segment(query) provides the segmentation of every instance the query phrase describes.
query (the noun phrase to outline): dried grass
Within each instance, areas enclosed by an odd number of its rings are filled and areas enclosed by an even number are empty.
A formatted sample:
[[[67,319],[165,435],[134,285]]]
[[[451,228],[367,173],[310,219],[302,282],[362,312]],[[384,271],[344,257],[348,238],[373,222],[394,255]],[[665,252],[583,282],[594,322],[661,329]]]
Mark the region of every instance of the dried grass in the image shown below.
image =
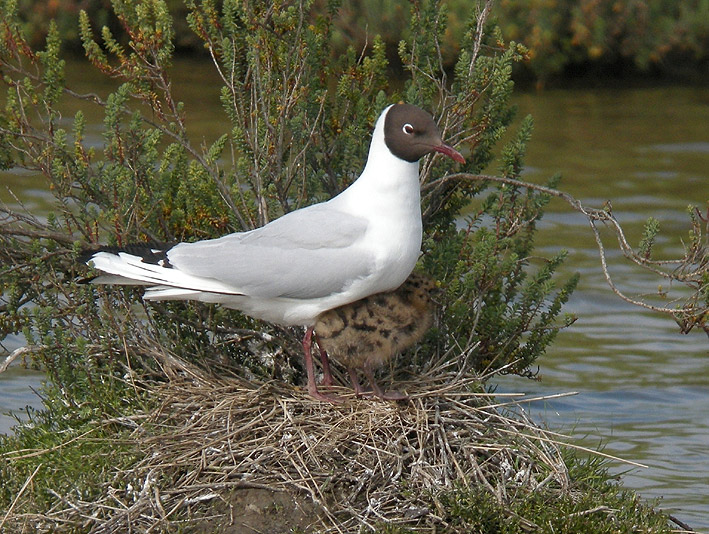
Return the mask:
[[[157,407],[152,412],[123,423],[135,425],[131,437],[144,453],[143,459],[124,472],[119,472],[98,501],[86,502],[58,494],[55,509],[41,515],[7,517],[8,524],[42,525],[53,531],[68,526],[95,533],[124,532],[159,532],[203,520],[206,513],[214,513],[214,507],[205,506],[240,488],[262,488],[299,494],[315,502],[312,531],[332,533],[359,532],[383,523],[404,525],[418,532],[435,532],[446,524],[439,495],[458,486],[473,486],[492,493],[504,504],[508,488],[547,489],[560,492],[569,492],[569,477],[558,447],[559,436],[541,429],[528,420],[523,410],[510,410],[518,402],[514,396],[492,396],[482,392],[479,381],[458,374],[428,373],[414,381],[396,383],[397,388],[413,396],[409,402],[397,403],[349,398],[339,406],[313,401],[306,392],[276,381],[255,384],[236,377],[214,376],[163,355],[163,366],[170,379],[152,391]],[[344,387],[336,392],[346,395]]]

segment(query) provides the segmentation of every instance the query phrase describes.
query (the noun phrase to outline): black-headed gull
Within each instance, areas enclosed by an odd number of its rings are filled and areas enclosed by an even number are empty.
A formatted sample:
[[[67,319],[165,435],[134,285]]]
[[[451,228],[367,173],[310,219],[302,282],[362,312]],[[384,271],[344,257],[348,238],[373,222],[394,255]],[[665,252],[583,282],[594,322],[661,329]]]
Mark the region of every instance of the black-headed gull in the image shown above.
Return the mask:
[[[377,293],[391,290],[400,286],[412,272],[420,252],[422,233],[418,160],[431,152],[440,152],[461,163],[465,161],[461,154],[443,142],[436,124],[429,114],[414,105],[396,104],[386,108],[376,122],[365,168],[357,180],[331,200],[290,212],[260,228],[213,239],[158,248],[132,246],[122,250],[110,247],[92,252],[86,261],[105,274],[94,279],[92,283],[147,285],[144,298],[148,300],[196,300],[238,309],[253,317],[285,325],[303,325],[308,327],[303,341],[308,379],[308,391],[320,400],[333,400],[317,392],[311,354],[313,324],[321,313]]]
[[[395,355],[418,342],[433,323],[432,294],[437,287],[432,279],[417,273],[412,273],[400,287],[393,291],[375,294],[346,305],[324,312],[318,317],[314,326],[319,347],[347,367],[355,393],[359,396],[365,394],[360,385],[357,371],[362,370],[371,384],[374,395],[384,399],[403,400],[408,397],[396,391],[383,391],[375,381],[373,371],[383,365]]]

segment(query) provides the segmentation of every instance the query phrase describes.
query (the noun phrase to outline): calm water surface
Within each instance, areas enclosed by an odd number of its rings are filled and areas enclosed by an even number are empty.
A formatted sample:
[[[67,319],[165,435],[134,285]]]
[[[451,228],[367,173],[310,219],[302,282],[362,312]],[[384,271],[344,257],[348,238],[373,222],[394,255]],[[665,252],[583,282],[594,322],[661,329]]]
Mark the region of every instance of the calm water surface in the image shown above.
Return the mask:
[[[611,293],[602,276],[594,242],[585,220],[557,199],[551,203],[542,224],[537,244],[541,252],[570,251],[565,273],[582,272],[580,286],[566,309],[579,317],[540,361],[542,380],[538,382],[509,377],[502,379],[500,389],[535,394],[577,391],[578,395],[531,405],[530,410],[536,419],[572,436],[575,443],[592,447],[602,445],[607,453],[648,465],[648,469],[632,468],[624,477],[625,484],[649,498],[662,498],[660,505],[697,529],[709,530],[709,339],[702,331],[681,336],[672,320],[625,304]],[[539,183],[558,171],[564,175],[561,188],[591,206],[599,207],[610,198],[614,212],[627,231],[630,241],[636,244],[648,215],[660,219],[663,236],[658,242],[658,254],[676,254],[688,229],[685,210],[689,203],[706,208],[709,197],[709,89],[668,87],[635,89],[553,90],[538,94],[519,94],[516,98],[521,114],[532,113],[536,128],[528,150],[526,179]],[[208,141],[213,140],[225,125],[219,108],[217,80],[200,65],[190,65],[177,71],[177,81],[195,130]],[[40,406],[35,391],[42,380],[38,374],[15,367],[0,376],[0,412],[16,412],[26,405]],[[655,292],[659,281],[627,264],[613,250],[614,242],[609,234],[606,239],[612,271],[621,287],[635,293]],[[48,198],[40,184],[21,173],[0,174],[1,185],[11,185],[30,207],[42,209]],[[105,94],[111,87],[81,72],[83,89]],[[100,146],[101,118],[97,115],[87,133]],[[0,417],[0,432],[8,432],[15,419]],[[614,472],[628,472],[627,464],[612,463]],[[19,346],[21,340],[13,340],[8,348]],[[0,198],[8,200],[3,186]],[[81,69],[71,66],[74,75]]]

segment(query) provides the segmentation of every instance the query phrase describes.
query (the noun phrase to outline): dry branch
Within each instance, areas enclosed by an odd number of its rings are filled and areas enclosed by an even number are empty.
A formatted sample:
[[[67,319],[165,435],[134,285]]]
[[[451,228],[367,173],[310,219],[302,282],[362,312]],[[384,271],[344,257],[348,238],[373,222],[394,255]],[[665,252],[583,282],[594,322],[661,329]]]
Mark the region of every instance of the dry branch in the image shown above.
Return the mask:
[[[679,325],[682,333],[686,333],[697,325],[709,335],[709,326],[706,322],[706,318],[709,314],[709,308],[700,302],[702,291],[706,291],[704,278],[709,274],[709,252],[705,248],[700,251],[687,251],[684,258],[669,260],[652,260],[639,254],[629,243],[622,227],[613,214],[610,202],[601,209],[587,207],[568,193],[547,187],[510,178],[498,176],[457,173],[426,184],[421,188],[424,192],[452,181],[487,181],[537,191],[563,200],[587,218],[599,251],[599,256],[604,277],[612,291],[623,300],[629,303],[652,311],[670,315]],[[673,307],[650,304],[643,299],[629,296],[616,285],[608,267],[606,252],[597,223],[602,223],[615,234],[624,257],[640,267],[653,273],[666,283],[679,282],[694,289],[693,294],[684,299],[683,303]]]

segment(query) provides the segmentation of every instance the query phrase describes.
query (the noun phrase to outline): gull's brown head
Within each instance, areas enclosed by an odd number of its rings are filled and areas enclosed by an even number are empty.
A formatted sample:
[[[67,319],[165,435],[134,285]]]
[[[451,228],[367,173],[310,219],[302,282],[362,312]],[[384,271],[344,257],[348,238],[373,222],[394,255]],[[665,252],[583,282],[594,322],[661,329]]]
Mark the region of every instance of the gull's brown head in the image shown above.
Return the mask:
[[[395,104],[388,111],[385,119],[384,130],[385,142],[392,154],[406,161],[415,162],[425,155],[435,151],[446,155],[459,163],[465,163],[464,157],[456,150],[443,142],[438,127],[430,114],[414,105],[406,104]]]

